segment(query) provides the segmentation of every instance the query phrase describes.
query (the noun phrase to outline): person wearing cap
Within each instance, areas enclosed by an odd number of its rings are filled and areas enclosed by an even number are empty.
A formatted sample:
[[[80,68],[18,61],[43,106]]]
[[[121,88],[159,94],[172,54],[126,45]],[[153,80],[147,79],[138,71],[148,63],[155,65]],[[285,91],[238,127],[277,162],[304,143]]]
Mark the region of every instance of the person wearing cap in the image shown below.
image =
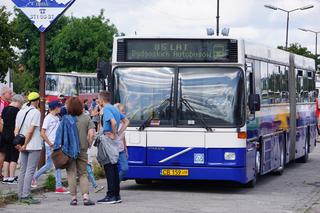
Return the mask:
[[[52,148],[53,148],[57,130],[60,122],[60,119],[58,115],[60,111],[62,104],[57,100],[55,100],[48,103],[49,111],[49,113],[44,119],[41,131],[41,135],[45,143],[46,157],[46,161],[45,165],[38,170],[33,177],[32,183],[31,187],[35,188],[38,185],[36,183],[41,176],[47,172],[53,167],[53,163],[51,157],[52,152]],[[61,171],[60,169],[56,169],[55,173],[56,187],[55,191],[56,193],[65,194],[70,193],[63,186],[61,182]]]
[[[42,138],[40,134],[40,119],[41,115],[38,109],[40,99],[40,95],[36,92],[31,92],[28,96],[28,103],[26,107],[19,111],[16,118],[15,131],[15,135],[21,134],[25,136],[25,142],[22,146],[18,145],[16,147],[20,152],[20,174],[18,178],[18,195],[20,203],[33,204],[38,204],[41,202],[33,198],[30,191],[32,179],[39,161],[40,156],[42,148]]]

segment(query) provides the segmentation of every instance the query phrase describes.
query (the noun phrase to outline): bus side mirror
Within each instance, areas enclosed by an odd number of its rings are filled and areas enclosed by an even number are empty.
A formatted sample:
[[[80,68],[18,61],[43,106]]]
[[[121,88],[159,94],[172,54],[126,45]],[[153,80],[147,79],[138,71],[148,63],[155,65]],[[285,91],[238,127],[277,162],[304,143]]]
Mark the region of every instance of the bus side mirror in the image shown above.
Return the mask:
[[[103,90],[107,90],[107,88],[109,92],[111,89],[111,73],[112,71],[111,64],[108,60],[107,62],[103,61],[98,61],[96,71],[98,80],[103,84]]]
[[[260,99],[260,95],[258,94],[250,94],[249,97],[249,109],[251,112],[260,111],[261,106]]]
[[[97,71],[97,78],[100,79],[105,79],[109,76],[111,75],[111,66],[110,62],[106,61],[108,62],[102,61],[98,61],[97,66],[96,73]]]

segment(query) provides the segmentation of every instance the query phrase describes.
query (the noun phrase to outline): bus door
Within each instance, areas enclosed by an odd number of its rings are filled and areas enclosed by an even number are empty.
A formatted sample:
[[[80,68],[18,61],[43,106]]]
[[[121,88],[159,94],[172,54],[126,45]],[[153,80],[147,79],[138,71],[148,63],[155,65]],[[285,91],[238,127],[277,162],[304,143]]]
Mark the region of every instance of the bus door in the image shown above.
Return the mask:
[[[256,165],[260,166],[260,153],[256,151],[256,141],[252,140],[253,138],[257,138],[258,134],[258,128],[259,126],[257,117],[255,110],[251,109],[250,104],[250,99],[254,99],[254,98],[259,91],[259,86],[256,90],[255,83],[255,79],[260,79],[260,63],[255,63],[251,60],[246,60],[246,84],[247,104],[246,111],[247,117],[247,122],[246,120],[247,128],[247,137],[248,141],[247,142],[246,163],[247,173],[247,177],[252,177],[255,175]],[[260,84],[260,81],[256,82]]]

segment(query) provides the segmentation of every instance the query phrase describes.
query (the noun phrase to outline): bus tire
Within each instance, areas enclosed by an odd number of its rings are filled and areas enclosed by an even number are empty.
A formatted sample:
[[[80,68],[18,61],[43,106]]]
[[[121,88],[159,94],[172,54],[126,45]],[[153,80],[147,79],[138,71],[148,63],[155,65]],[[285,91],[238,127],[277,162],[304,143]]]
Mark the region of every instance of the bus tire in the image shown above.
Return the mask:
[[[245,184],[245,187],[248,188],[254,188],[256,185],[257,181],[257,177],[255,175],[254,179]]]
[[[142,184],[140,185],[145,184],[152,184],[152,180],[150,179],[135,179],[136,184]]]
[[[283,173],[285,168],[285,164],[286,160],[285,162],[286,151],[285,146],[285,142],[283,143],[282,144],[280,152],[280,166],[276,169],[273,171],[274,176],[275,175],[281,176]]]
[[[256,151],[255,171],[255,174],[253,179],[247,183],[245,185],[246,188],[253,188],[255,187],[257,182],[258,176],[260,173],[261,160],[260,157],[261,159],[260,151]]]
[[[300,157],[302,158],[297,159],[297,162],[300,163],[307,163],[307,162],[309,158],[309,141],[310,135],[308,130],[307,135],[305,142],[305,146],[304,150],[305,150],[304,156]]]

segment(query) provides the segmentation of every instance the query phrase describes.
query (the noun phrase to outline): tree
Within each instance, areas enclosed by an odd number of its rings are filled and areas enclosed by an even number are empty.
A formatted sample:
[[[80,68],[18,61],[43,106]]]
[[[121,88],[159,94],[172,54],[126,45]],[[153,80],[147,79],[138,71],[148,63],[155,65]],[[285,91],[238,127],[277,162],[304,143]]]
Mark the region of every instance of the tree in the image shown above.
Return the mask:
[[[14,87],[13,88],[16,93],[23,93],[27,94],[32,91],[37,91],[38,89],[38,80],[31,72],[21,71],[20,71],[16,69],[13,72],[13,83]]]
[[[21,10],[15,8],[15,18],[13,22],[14,27],[17,37],[16,46],[20,49],[21,53],[18,62],[21,64],[25,65],[27,72],[31,72],[35,76],[39,76],[39,46],[40,32],[22,12]],[[70,18],[63,16],[61,16],[56,23],[54,23],[50,29],[46,33],[46,65],[47,71],[55,71],[56,69],[55,65],[52,58],[48,53],[52,45],[52,39],[56,36],[61,32],[62,28],[70,22]]]
[[[52,47],[47,53],[52,56],[54,63],[58,71],[68,72],[72,71],[85,72],[91,72],[95,71],[97,59],[107,60],[111,57],[113,41],[113,37],[118,34],[118,31],[114,25],[107,19],[105,19],[103,10],[101,10],[100,16],[94,16],[82,18],[71,18],[70,21],[52,41]]]
[[[118,34],[118,30],[109,20],[104,17],[104,12],[102,9],[100,15],[83,18],[78,18],[62,16],[51,27],[46,33],[46,71],[51,72],[69,72],[73,71],[86,72],[95,72],[97,59],[106,60],[110,58],[112,51],[112,46],[113,36]],[[15,17],[12,24],[16,36],[15,45],[19,50],[19,56],[17,62],[21,67],[25,68],[21,71],[16,71],[14,75],[14,83],[20,83],[16,91],[26,91],[30,89],[37,88],[39,84],[39,44],[40,34],[38,30],[22,12],[21,10],[15,8]],[[22,79],[29,79],[28,82],[20,80]]]
[[[13,48],[14,38],[14,31],[13,26],[11,22],[9,22],[10,13],[6,11],[6,7],[2,6],[1,8],[0,6],[0,82],[4,82],[4,79],[8,71],[8,68],[12,68],[14,67],[14,63],[16,56]]]

